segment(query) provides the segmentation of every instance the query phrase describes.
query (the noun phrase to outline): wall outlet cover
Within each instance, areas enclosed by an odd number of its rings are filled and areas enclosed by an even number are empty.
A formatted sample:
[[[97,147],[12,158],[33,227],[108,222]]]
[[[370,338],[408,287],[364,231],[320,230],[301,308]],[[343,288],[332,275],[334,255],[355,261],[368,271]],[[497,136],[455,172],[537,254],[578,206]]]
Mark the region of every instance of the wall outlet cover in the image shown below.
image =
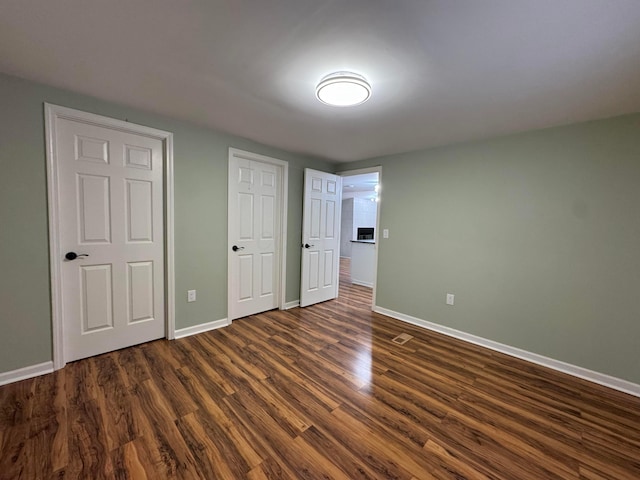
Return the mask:
[[[446,304],[449,305],[454,305],[454,294],[446,294]]]
[[[188,290],[187,301],[188,302],[195,302],[196,300],[196,290]]]

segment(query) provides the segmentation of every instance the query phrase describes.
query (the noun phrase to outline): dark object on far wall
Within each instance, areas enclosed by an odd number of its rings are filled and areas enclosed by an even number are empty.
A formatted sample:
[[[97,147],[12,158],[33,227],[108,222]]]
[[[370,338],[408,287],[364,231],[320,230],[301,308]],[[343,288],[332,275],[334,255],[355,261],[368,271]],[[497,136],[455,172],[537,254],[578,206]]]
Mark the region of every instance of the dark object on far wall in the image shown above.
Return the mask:
[[[366,227],[361,227],[357,228],[357,240],[374,240],[374,228]]]

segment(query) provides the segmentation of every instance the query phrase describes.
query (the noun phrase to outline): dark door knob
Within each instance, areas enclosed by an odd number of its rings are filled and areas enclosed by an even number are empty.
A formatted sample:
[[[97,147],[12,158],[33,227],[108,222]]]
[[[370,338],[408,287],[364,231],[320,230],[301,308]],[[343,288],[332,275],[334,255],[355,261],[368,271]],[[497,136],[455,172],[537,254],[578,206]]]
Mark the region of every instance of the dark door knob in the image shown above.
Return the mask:
[[[246,247],[239,247],[236,245],[235,244],[232,248],[233,251],[235,252],[241,250],[242,250]]]
[[[304,246],[304,248],[308,248],[307,249],[315,246],[313,245],[311,245],[307,243],[305,243]]]
[[[68,260],[75,260],[76,258],[83,257],[87,257],[90,255],[86,254],[75,254],[77,253],[70,251],[72,252],[68,252],[65,254],[65,258]]]

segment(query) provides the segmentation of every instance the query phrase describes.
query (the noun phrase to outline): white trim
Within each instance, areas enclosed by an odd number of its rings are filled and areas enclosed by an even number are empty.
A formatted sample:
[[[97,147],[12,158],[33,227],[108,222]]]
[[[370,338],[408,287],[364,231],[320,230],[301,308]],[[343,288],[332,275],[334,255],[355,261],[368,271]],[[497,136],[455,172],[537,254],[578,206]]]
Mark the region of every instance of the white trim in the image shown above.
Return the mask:
[[[169,340],[175,337],[175,280],[174,257],[174,186],[173,153],[173,133],[91,113],[45,103],[45,120],[47,179],[50,267],[53,346],[53,369],[58,370],[66,364],[65,358],[62,302],[59,234],[59,194],[57,170],[58,161],[55,148],[56,136],[56,119],[65,119],[108,128],[127,133],[146,136],[162,141],[164,148],[164,162],[165,242],[165,334]]]
[[[54,140],[56,136],[56,113],[54,105],[45,104],[45,125],[47,169],[48,214],[49,248],[50,263],[52,316],[53,364],[55,371],[65,366],[64,351],[64,331],[62,319],[62,293],[60,287],[61,276],[60,267],[60,262],[56,260],[61,252],[59,244],[59,214],[57,162],[57,156],[55,155]]]
[[[231,174],[230,165],[232,157],[241,158],[273,165],[281,169],[282,176],[281,189],[279,193],[281,197],[280,210],[280,244],[279,253],[280,257],[279,276],[279,289],[278,308],[282,310],[286,309],[286,263],[287,241],[288,205],[288,169],[290,164],[286,161],[263,155],[241,150],[233,147],[229,147],[228,166],[228,186],[227,199],[231,188]],[[228,284],[227,309],[228,316],[230,319],[231,294],[231,286]],[[227,234],[228,238],[227,251],[229,252],[234,240],[230,238],[230,234],[231,230],[228,223],[227,228]],[[228,283],[231,277],[230,273],[231,267],[230,255],[227,253],[228,265]],[[229,204],[226,209],[229,211]]]
[[[0,373],[0,386],[22,380],[31,378],[45,374],[52,373],[54,370],[54,365],[52,361],[42,363],[21,368],[11,371]]]
[[[175,339],[176,328],[175,327],[175,258],[174,251],[175,247],[174,238],[175,220],[174,209],[174,170],[173,147],[173,134],[169,133],[164,142],[165,150],[165,188],[164,192],[165,202],[165,282],[166,338],[170,340]]]
[[[283,307],[283,310],[286,310],[301,306],[300,305],[300,301],[298,300],[293,300],[295,301],[286,302]]]
[[[564,373],[601,385],[635,396],[640,398],[640,384],[635,383],[551,358],[477,336],[401,313],[377,306],[373,310],[378,313],[421,327],[483,347]]]
[[[370,288],[374,288],[374,283],[361,281],[356,279],[353,279],[352,277],[351,282],[353,284],[354,284]]]
[[[360,283],[357,284],[373,288],[371,308],[375,311],[377,292],[378,257],[379,248],[382,238],[380,227],[381,207],[384,188],[382,181],[382,166],[375,166],[359,169],[336,172],[337,174],[343,177],[371,173],[378,173],[378,183],[383,186],[378,190],[378,197],[376,217],[376,226],[375,228],[376,234],[375,253],[374,262],[374,280],[372,284],[367,284],[367,285]]]
[[[208,331],[225,327],[232,323],[226,318],[222,319],[213,321],[197,325],[176,330],[175,333],[175,339],[182,338],[206,332]]]
[[[284,165],[281,166],[283,175],[282,176],[282,195],[281,230],[281,252],[280,279],[281,277],[279,308],[284,309],[286,302],[286,271],[287,249],[287,238],[288,216],[288,187],[289,183],[288,176],[288,162],[284,162]]]

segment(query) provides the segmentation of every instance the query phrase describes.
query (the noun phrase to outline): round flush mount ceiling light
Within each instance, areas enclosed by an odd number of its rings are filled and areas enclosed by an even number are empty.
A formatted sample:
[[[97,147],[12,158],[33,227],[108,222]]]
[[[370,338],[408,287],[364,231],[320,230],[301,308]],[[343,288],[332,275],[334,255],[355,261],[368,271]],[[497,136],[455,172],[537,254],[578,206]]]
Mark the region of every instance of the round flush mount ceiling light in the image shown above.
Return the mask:
[[[363,76],[350,72],[336,72],[324,77],[316,87],[316,97],[322,102],[328,105],[340,107],[354,106],[363,103],[371,97],[371,86]]]

